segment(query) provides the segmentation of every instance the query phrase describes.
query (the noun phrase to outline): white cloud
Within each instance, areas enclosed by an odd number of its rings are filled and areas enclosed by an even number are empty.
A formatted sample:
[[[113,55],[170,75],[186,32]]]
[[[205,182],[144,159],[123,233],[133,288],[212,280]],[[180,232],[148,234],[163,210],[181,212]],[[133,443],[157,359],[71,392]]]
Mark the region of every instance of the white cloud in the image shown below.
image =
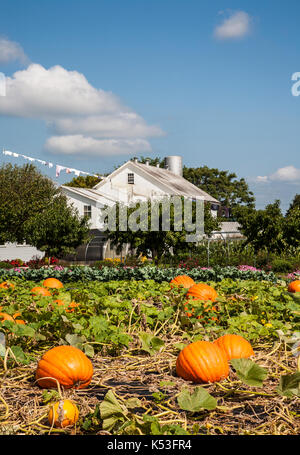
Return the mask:
[[[228,18],[224,19],[222,23],[215,27],[214,34],[215,37],[222,40],[231,39],[236,39],[241,38],[245,36],[250,32],[251,24],[251,19],[248,13],[242,11],[238,11],[231,14]]]
[[[47,70],[41,64],[31,64],[26,69],[15,72],[13,76],[6,78],[6,97],[1,101],[0,108],[0,113],[22,117],[41,118],[45,120],[51,120],[57,118],[57,116],[74,115],[90,115],[99,113],[118,112],[121,108],[121,104],[117,97],[111,93],[95,88],[89,84],[84,75],[76,71],[69,71],[58,65]]]
[[[24,70],[15,72],[12,77],[6,77],[6,95],[0,102],[0,114],[28,118],[36,118],[44,120],[54,136],[46,141],[46,148],[54,153],[99,155],[126,154],[151,151],[151,147],[146,138],[164,135],[160,127],[148,125],[142,117],[121,103],[120,99],[112,93],[93,87],[87,80],[84,75],[76,71],[69,71],[58,65],[47,69],[39,64],[31,64]]]
[[[254,182],[260,183],[279,182],[296,183],[300,183],[300,169],[299,169],[292,165],[291,165],[284,167],[280,168],[272,174],[268,176],[257,176],[256,178],[252,179]]]
[[[300,181],[300,169],[298,169],[292,165],[290,165],[279,169],[269,177],[271,181],[272,180],[291,182],[293,182]]]
[[[92,156],[100,156],[115,155],[128,154],[142,152],[151,152],[151,146],[146,140],[140,139],[124,140],[126,139],[96,139],[92,137],[85,137],[81,135],[69,135],[65,136],[52,136],[47,140],[45,145],[47,150],[57,154],[63,153],[72,155],[85,154]]]
[[[90,134],[95,137],[146,137],[161,136],[163,133],[159,126],[147,125],[143,118],[133,112],[118,112],[120,113],[106,114],[97,116],[75,117],[59,118],[61,119],[56,120],[54,125],[57,132],[61,133],[62,132],[70,134],[77,133],[86,134]]]
[[[4,37],[0,37],[0,63],[4,64],[8,63],[12,61],[18,61],[23,64],[27,63],[28,59],[24,52],[22,48],[18,43],[11,41]]]

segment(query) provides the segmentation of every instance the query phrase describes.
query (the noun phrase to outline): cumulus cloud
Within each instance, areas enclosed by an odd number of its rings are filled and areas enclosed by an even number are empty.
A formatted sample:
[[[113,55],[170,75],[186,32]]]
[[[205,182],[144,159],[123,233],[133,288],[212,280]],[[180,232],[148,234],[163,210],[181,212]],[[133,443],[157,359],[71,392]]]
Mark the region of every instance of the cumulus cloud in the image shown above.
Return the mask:
[[[117,112],[111,115],[107,114],[97,116],[75,117],[60,118],[55,121],[55,125],[56,131],[60,133],[63,132],[70,134],[77,133],[86,134],[90,134],[95,137],[149,137],[160,136],[163,134],[161,129],[157,126],[147,125],[143,118],[134,112]]]
[[[251,24],[251,19],[248,13],[242,11],[233,12],[229,17],[224,19],[222,23],[215,27],[214,34],[215,38],[223,40],[232,39],[236,39],[241,38],[245,36],[250,32]]]
[[[68,135],[64,136],[53,136],[48,139],[47,140],[45,145],[46,149],[54,153],[58,154],[62,153],[71,155],[88,154],[91,156],[100,156],[115,155],[128,154],[142,152],[151,152],[150,144],[146,140],[140,139],[127,140],[123,139],[96,139],[92,137],[86,137],[82,135]]]
[[[164,134],[160,127],[148,125],[142,117],[126,106],[124,106],[118,97],[112,93],[93,87],[87,80],[84,75],[76,71],[69,71],[58,65],[47,69],[39,64],[31,64],[25,69],[14,73],[12,77],[6,77],[6,96],[1,100],[0,109],[0,114],[28,118],[36,118],[44,120],[53,134],[46,142],[46,148],[54,153],[99,155],[126,154],[151,151],[150,145],[146,138],[156,137]]]
[[[291,182],[295,181],[300,181],[300,169],[298,169],[292,165],[290,165],[279,169],[269,177],[271,181],[272,180],[283,181]]]
[[[23,64],[28,63],[28,58],[19,44],[8,39],[0,36],[0,63],[5,64],[14,61],[18,61]]]
[[[253,180],[259,183],[280,182],[296,183],[300,183],[300,169],[299,169],[292,165],[291,165],[284,167],[280,168],[272,174],[268,176],[258,176]]]

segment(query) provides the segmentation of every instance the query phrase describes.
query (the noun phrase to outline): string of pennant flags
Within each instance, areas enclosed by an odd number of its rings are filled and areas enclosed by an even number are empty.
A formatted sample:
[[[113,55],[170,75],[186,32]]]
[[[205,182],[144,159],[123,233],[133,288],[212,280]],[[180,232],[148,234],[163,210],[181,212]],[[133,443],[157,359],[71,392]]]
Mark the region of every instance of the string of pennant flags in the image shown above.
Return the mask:
[[[67,174],[74,173],[76,177],[81,175],[80,174],[86,175],[90,175],[100,179],[104,178],[101,176],[76,169],[63,166],[59,164],[55,164],[51,162],[42,160],[17,153],[7,150],[3,149],[3,155],[10,156],[11,156],[15,158],[19,158],[20,157],[31,162],[37,162],[46,166],[49,168],[53,168],[55,169],[56,177],[59,177],[61,171],[65,171]]]

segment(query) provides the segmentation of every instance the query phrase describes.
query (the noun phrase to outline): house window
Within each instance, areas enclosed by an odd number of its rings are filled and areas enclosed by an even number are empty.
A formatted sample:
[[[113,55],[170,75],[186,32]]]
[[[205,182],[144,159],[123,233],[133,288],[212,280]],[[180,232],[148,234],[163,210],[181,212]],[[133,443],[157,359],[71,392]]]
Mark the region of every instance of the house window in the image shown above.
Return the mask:
[[[84,205],[84,216],[85,216],[90,219],[92,216],[92,210],[91,205]]]
[[[134,184],[134,173],[128,173],[128,184]]]

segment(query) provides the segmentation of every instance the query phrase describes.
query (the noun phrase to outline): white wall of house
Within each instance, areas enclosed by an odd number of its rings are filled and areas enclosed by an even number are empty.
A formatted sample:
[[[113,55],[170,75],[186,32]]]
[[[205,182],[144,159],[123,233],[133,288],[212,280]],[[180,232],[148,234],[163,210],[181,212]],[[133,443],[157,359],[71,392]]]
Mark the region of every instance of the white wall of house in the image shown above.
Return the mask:
[[[4,244],[6,245],[0,245],[0,261],[9,260],[20,259],[25,262],[37,257],[41,258],[44,257],[44,253],[33,247],[29,245],[23,244],[9,243]]]
[[[162,188],[160,183],[153,182],[137,169],[131,168],[130,163],[118,173],[114,175],[103,183],[99,189],[103,194],[112,195],[117,199],[125,203],[137,200],[143,200],[152,199],[158,197],[166,196],[166,191]],[[128,184],[128,173],[134,173],[134,184]]]

